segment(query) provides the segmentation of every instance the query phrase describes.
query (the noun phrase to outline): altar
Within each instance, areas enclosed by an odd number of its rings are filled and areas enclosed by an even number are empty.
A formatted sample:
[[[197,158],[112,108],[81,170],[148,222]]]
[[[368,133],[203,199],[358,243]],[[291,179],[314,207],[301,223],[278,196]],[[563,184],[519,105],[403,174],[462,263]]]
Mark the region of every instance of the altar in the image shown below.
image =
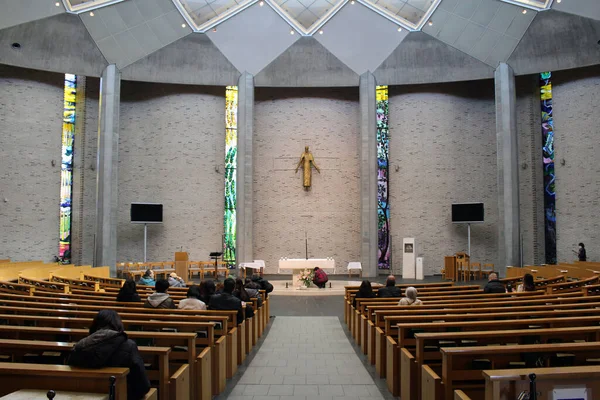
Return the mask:
[[[335,260],[330,258],[322,259],[287,259],[283,258],[279,260],[278,274],[292,274],[293,287],[299,287],[301,284],[297,277],[300,272],[306,269],[313,271],[315,267],[319,267],[329,273],[335,274]]]

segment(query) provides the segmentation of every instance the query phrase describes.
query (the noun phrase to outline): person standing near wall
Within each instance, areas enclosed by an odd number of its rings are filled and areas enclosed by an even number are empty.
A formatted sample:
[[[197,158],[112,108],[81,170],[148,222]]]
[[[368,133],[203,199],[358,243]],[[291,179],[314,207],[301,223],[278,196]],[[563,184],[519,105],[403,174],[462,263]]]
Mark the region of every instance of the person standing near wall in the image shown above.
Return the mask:
[[[579,243],[578,256],[579,261],[583,261],[583,262],[587,261],[587,259],[585,247],[584,243]]]

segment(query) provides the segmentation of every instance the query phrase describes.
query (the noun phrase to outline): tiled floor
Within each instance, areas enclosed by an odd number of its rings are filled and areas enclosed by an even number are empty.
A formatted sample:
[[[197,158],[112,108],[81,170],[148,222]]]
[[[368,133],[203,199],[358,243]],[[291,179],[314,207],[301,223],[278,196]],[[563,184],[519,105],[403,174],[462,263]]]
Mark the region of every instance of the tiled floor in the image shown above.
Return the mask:
[[[277,317],[272,321],[272,325],[267,336],[247,368],[227,398],[231,400],[346,400],[383,400],[383,396],[350,343],[338,317]]]

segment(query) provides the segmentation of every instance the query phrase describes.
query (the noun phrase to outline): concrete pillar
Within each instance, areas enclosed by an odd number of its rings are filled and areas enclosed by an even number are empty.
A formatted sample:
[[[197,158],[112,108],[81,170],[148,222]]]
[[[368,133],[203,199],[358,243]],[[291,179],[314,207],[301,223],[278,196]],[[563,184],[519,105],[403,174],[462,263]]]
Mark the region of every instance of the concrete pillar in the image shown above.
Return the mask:
[[[102,72],[100,87],[99,122],[97,160],[96,227],[94,253],[94,266],[110,266],[111,277],[116,275],[118,190],[118,155],[119,133],[120,83],[121,76],[120,71],[112,63]]]
[[[236,254],[237,262],[253,262],[253,139],[254,117],[254,76],[245,71],[238,80],[238,127],[237,178],[236,197],[237,195],[236,215]]]
[[[518,140],[516,120],[516,96],[514,72],[508,64],[501,63],[495,71],[495,92],[496,114],[497,150],[498,208],[499,212],[498,229],[498,262],[496,269],[504,278],[507,266],[520,266],[520,223],[519,200],[519,181]]]
[[[361,261],[364,277],[375,277],[378,273],[377,266],[378,262],[377,251],[378,230],[377,217],[377,175],[378,171],[377,154],[377,132],[376,109],[376,83],[374,75],[369,71],[360,76],[359,90],[360,102],[360,158],[361,208]]]

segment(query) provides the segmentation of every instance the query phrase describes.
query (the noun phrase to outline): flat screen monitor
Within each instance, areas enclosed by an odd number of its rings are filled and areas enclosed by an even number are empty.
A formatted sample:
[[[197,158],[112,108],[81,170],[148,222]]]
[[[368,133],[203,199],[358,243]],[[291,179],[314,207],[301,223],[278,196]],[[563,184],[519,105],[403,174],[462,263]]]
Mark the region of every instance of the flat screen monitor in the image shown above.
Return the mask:
[[[484,203],[458,203],[456,204],[452,204],[452,223],[484,223]]]
[[[163,222],[163,204],[149,203],[132,203],[131,206],[130,217],[131,215],[131,223],[150,224],[155,224]]]

